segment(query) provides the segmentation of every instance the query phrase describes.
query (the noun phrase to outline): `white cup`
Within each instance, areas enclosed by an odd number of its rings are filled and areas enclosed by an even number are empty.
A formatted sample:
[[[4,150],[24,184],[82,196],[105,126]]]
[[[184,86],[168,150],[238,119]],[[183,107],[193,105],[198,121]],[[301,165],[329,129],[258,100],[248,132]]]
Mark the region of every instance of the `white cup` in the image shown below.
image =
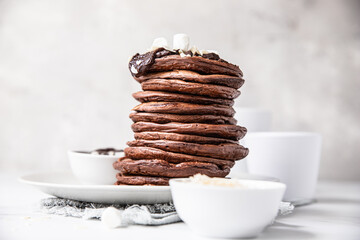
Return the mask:
[[[235,107],[236,112],[234,117],[237,121],[237,125],[242,126],[247,128],[248,133],[252,132],[265,131],[271,131],[272,115],[271,111],[261,109],[253,108],[245,108]],[[246,158],[236,162],[229,175],[228,176],[232,178],[241,178],[244,174],[248,173],[247,164],[247,160]],[[240,140],[240,144],[243,145],[243,140],[244,139]],[[246,139],[246,136],[243,138]]]
[[[271,127],[272,119],[272,115],[270,111],[254,108],[243,108],[235,107],[235,112],[236,110],[235,116],[234,116],[237,121],[237,125],[243,126],[247,128],[248,132],[270,131]]]
[[[116,181],[116,174],[119,172],[113,168],[113,163],[117,161],[119,158],[124,156],[124,152],[116,152],[115,155],[97,155],[91,154],[87,151],[68,151],[68,156],[70,163],[71,169],[74,175],[78,180],[84,184],[95,185],[113,185]]]
[[[321,152],[321,137],[318,133],[302,132],[259,132],[255,133],[249,133],[244,141],[245,146],[249,148],[249,154],[247,157],[247,164],[249,173],[269,176],[277,178],[288,186],[284,196],[284,201],[289,201],[298,204],[308,203],[313,200],[316,188]]]

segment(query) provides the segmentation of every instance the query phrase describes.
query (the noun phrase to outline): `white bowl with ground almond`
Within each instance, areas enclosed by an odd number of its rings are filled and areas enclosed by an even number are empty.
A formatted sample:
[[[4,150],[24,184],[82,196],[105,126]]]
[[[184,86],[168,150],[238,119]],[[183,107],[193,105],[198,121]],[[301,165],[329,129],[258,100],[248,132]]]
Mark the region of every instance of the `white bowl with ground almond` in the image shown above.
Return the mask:
[[[265,228],[271,224],[277,215],[281,201],[285,191],[286,187],[284,183],[257,180],[231,179],[211,178],[201,175],[195,175],[194,177],[181,179],[171,179],[170,184],[172,196],[176,209],[181,219],[197,234],[208,237],[225,238],[252,238],[258,236]]]

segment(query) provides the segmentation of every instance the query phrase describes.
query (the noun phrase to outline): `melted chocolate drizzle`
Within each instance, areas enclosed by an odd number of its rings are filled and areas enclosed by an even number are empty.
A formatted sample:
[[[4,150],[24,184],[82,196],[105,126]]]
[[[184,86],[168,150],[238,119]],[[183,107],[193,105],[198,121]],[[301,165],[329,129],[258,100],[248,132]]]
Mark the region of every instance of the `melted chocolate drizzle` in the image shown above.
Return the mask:
[[[144,54],[140,54],[138,53],[134,55],[130,61],[128,66],[130,71],[133,76],[138,76],[143,74],[146,73],[151,66],[155,61],[156,58],[160,58],[165,56],[178,54],[176,52],[170,51],[163,48],[159,48],[155,50],[148,52]]]
[[[157,48],[159,49],[142,54],[136,53],[131,59],[128,66],[132,76],[137,77],[146,74],[151,66],[155,61],[156,58],[160,58],[171,55],[180,55],[179,51],[177,50],[174,51],[168,50],[164,48]],[[190,50],[183,53],[192,57],[194,56],[198,56],[212,60],[220,61],[222,62],[226,62],[226,61],[220,58],[218,54],[214,53],[208,53],[201,55],[198,53],[193,54]]]

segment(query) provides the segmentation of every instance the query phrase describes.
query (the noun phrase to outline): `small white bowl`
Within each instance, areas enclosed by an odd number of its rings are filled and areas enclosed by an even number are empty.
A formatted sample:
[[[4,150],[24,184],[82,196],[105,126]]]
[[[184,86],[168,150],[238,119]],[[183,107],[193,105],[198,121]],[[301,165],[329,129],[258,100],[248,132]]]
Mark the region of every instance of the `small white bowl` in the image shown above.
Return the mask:
[[[116,181],[116,177],[117,171],[113,167],[113,163],[119,159],[119,158],[124,156],[124,152],[117,153],[114,155],[96,155],[78,151],[68,151],[68,155],[72,172],[79,181],[85,184],[100,185],[113,185]]]
[[[270,225],[277,215],[280,203],[286,188],[285,184],[277,182],[262,181],[256,180],[236,180],[245,187],[237,187],[206,185],[192,182],[188,179],[171,179],[170,184],[173,200],[177,211],[180,217],[192,230],[200,235],[208,237],[225,238],[250,238],[258,236],[268,225]]]

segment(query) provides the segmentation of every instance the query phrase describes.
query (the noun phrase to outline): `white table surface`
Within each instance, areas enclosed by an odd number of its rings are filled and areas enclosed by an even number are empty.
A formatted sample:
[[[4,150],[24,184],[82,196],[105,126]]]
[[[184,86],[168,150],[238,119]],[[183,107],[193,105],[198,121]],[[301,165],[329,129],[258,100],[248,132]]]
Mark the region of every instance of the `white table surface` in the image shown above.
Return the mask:
[[[189,228],[183,223],[179,223],[155,227],[151,226],[132,226],[114,229],[108,229],[98,220],[84,220],[75,218],[41,214],[36,209],[37,205],[41,199],[49,196],[40,192],[36,189],[17,182],[19,174],[0,173],[0,240],[23,239],[40,240],[59,239],[63,240],[70,239],[80,239],[95,240],[104,239],[108,240],[116,239],[206,239],[193,234]],[[360,239],[360,182],[320,182],[318,186],[317,197],[318,202],[310,205],[296,208],[292,214],[278,218],[275,224],[268,228],[258,239],[342,239]]]

